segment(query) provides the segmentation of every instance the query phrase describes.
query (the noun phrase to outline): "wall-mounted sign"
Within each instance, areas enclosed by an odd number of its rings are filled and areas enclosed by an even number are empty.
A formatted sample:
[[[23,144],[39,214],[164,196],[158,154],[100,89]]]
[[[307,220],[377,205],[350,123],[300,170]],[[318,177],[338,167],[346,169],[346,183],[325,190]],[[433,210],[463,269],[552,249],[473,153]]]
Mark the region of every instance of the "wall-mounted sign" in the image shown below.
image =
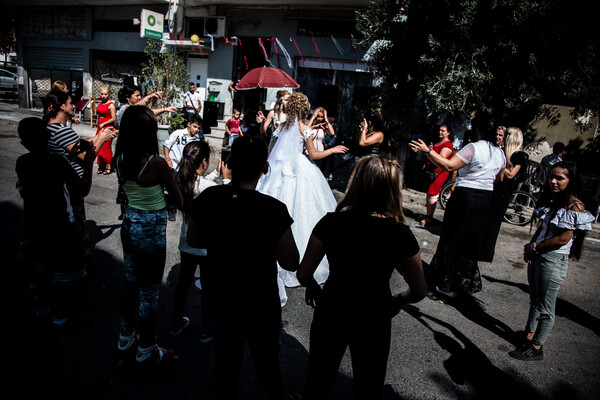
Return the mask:
[[[164,16],[162,14],[145,9],[142,9],[141,17],[140,32],[140,36],[142,37],[158,39],[163,39],[164,20]]]

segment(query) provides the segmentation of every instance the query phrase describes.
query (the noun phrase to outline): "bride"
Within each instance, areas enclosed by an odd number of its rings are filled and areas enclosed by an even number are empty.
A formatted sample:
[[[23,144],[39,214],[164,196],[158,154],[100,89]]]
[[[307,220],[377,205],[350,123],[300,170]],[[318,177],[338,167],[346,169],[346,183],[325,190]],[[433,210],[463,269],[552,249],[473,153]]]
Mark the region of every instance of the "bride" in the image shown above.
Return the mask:
[[[322,173],[313,160],[318,160],[337,153],[344,154],[348,149],[344,146],[338,146],[322,151],[317,151],[311,140],[315,132],[303,122],[310,108],[310,103],[304,94],[297,92],[290,95],[285,106],[286,121],[281,124],[277,133],[278,138],[268,158],[270,172],[262,176],[256,188],[258,191],[276,198],[286,204],[288,210],[294,221],[292,231],[302,258],[312,231],[317,222],[327,213],[335,210],[337,203],[329,186]],[[278,268],[278,279],[279,291],[282,307],[287,301],[285,287],[293,287],[300,286],[295,273]],[[329,273],[328,261],[325,256],[314,275],[318,283],[324,283]]]

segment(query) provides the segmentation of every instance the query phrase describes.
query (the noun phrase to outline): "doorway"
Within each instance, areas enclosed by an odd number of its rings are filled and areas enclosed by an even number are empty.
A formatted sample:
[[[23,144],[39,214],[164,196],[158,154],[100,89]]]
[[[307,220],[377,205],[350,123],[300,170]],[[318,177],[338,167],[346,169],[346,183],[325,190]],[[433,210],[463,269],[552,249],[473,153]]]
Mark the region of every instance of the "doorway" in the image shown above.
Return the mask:
[[[190,82],[194,83],[196,87],[196,91],[199,93],[202,100],[202,105],[204,105],[204,101],[207,96],[207,84],[208,62],[207,58],[194,57],[188,54],[187,68],[190,78]]]

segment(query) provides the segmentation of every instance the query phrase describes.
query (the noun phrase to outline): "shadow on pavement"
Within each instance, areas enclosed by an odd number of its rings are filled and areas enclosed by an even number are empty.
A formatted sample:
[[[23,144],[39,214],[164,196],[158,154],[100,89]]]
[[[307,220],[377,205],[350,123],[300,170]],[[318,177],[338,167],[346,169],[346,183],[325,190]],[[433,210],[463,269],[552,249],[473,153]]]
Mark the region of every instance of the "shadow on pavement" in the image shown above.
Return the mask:
[[[556,315],[570,320],[589,330],[593,331],[596,335],[600,336],[600,319],[592,315],[573,304],[558,297],[556,301]],[[529,293],[529,286],[526,284],[497,279],[483,274],[482,277],[491,282],[504,284],[510,286],[516,287],[526,293]]]
[[[467,337],[459,330],[450,324],[434,317],[424,314],[416,307],[408,305],[403,309],[433,333],[434,339],[441,349],[449,353],[449,357],[443,363],[448,375],[444,376],[440,375],[431,377],[432,381],[441,387],[454,392],[452,396],[456,398],[507,399],[513,398],[542,399],[545,398],[529,384],[513,378],[520,375],[514,371],[504,371],[492,364],[488,357]],[[450,332],[451,336],[441,330],[436,329],[434,325]],[[463,391],[453,385],[465,386]]]

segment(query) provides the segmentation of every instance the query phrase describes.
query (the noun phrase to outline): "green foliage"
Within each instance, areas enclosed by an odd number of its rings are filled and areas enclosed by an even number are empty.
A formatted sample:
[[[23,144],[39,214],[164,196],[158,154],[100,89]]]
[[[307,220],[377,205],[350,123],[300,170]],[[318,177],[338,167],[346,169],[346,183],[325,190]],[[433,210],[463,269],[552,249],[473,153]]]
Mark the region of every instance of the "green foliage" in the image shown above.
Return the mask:
[[[176,130],[183,129],[185,126],[186,121],[184,117],[180,114],[178,113],[171,118],[170,124],[168,129],[169,133],[171,133]]]
[[[150,78],[151,83],[147,88],[147,94],[159,91],[164,91],[162,98],[157,103],[156,107],[164,107],[174,105],[175,101],[179,99],[185,91],[189,80],[189,75],[183,60],[174,48],[163,48],[163,41],[155,39],[148,39],[148,43],[144,53],[147,60],[142,65],[142,70],[145,75]],[[169,113],[163,113],[157,117],[160,124],[168,124],[169,120]]]
[[[375,51],[371,62],[376,66],[378,75],[383,81],[380,96],[391,112],[395,113],[399,131],[404,126],[418,126],[423,117],[442,114],[455,115],[463,113],[471,117],[492,118],[505,125],[525,126],[536,116],[548,111],[547,103],[574,106],[574,118],[590,111],[597,116],[600,111],[600,98],[598,94],[600,65],[598,50],[600,34],[594,21],[595,0],[576,0],[569,2],[558,0],[539,1],[535,0],[381,0],[373,2],[368,10],[356,14],[358,31],[363,35],[356,40],[364,45],[378,39],[386,39],[390,44]]]

